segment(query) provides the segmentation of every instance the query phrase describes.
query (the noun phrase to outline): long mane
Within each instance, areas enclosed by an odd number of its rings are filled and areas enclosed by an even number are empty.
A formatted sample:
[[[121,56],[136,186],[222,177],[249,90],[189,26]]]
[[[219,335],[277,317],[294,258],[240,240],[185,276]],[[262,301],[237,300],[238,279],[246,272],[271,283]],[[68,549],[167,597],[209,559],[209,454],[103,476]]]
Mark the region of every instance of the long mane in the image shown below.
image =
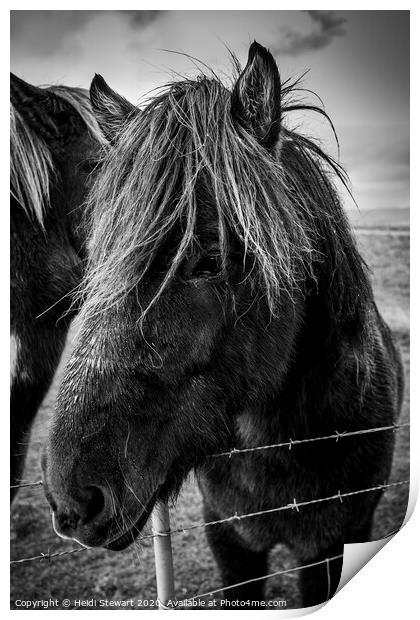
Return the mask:
[[[142,110],[128,119],[115,146],[106,155],[89,199],[91,218],[90,261],[84,285],[85,313],[95,313],[117,303],[145,277],[168,236],[177,231],[178,243],[159,289],[149,305],[142,309],[144,315],[169,283],[185,257],[199,241],[199,211],[203,209],[202,188],[204,183],[215,207],[221,259],[226,260],[229,240],[233,234],[253,261],[254,267],[250,276],[258,292],[265,295],[272,315],[277,315],[284,294],[292,297],[306,286],[327,289],[331,298],[331,313],[336,323],[348,321],[349,331],[357,324],[363,324],[370,287],[363,262],[358,253],[332,180],[347,181],[343,169],[313,141],[285,128],[284,119],[296,109],[309,109],[326,115],[321,108],[296,103],[293,99],[297,86],[289,82],[282,85],[283,130],[276,153],[270,153],[233,121],[230,106],[230,91],[214,76],[170,83]]]
[[[55,167],[52,152],[47,140],[41,133],[34,130],[14,104],[10,101],[10,127],[11,143],[10,147],[11,167],[11,192],[13,196],[25,211],[28,217],[37,221],[42,227],[45,213],[50,204],[50,188],[55,176]],[[58,85],[46,87],[46,90],[55,94],[69,103],[78,113],[95,139],[103,142],[103,138],[92,110],[88,93],[85,89]]]

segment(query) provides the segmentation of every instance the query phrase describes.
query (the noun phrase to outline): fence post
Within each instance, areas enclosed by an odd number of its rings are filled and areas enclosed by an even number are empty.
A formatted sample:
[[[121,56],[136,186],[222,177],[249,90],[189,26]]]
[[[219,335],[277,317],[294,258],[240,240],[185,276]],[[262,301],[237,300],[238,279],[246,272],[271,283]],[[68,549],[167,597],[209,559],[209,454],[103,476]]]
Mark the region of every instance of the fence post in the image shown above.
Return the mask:
[[[152,526],[155,536],[153,540],[154,544],[155,565],[157,588],[157,596],[160,609],[165,609],[169,601],[174,599],[174,580],[172,554],[171,537],[169,533],[170,529],[169,511],[167,503],[158,502],[155,507],[152,514]]]

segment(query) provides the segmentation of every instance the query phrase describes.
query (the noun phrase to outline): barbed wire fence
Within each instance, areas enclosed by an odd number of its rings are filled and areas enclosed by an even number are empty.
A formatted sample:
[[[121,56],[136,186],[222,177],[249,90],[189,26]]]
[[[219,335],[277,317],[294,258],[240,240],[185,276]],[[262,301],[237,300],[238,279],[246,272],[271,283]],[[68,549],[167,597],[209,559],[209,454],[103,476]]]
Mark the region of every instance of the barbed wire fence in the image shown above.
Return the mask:
[[[172,551],[172,536],[180,535],[195,529],[211,527],[225,523],[239,522],[245,519],[291,510],[299,512],[300,508],[318,504],[337,501],[343,503],[347,498],[380,491],[384,493],[393,488],[409,485],[409,479],[391,482],[387,482],[362,489],[342,492],[339,488],[333,495],[307,500],[297,501],[295,497],[288,503],[268,509],[242,514],[235,513],[224,518],[212,521],[202,521],[175,528],[170,527],[169,509],[167,503],[158,503],[152,514],[152,533],[139,536],[137,540],[153,540],[154,548],[157,592],[160,609],[174,609],[170,605],[176,598],[174,584],[174,577]],[[337,431],[333,434],[305,439],[290,439],[285,442],[241,449],[233,448],[228,451],[208,455],[208,459],[226,457],[230,459],[241,455],[268,450],[285,448],[291,450],[294,446],[323,441],[340,441],[349,437],[384,432],[397,432],[403,428],[410,427],[410,422],[353,431]],[[220,593],[230,589],[246,585],[253,582],[267,579],[325,564],[329,584],[330,582],[330,562],[339,559],[342,554],[313,563],[277,571],[257,578],[199,593],[191,597],[179,600],[178,603],[183,604]],[[67,556],[95,550],[82,546],[75,548],[51,553],[50,551],[34,556],[10,561],[12,567],[37,561],[51,561]],[[32,482],[25,482],[10,486],[11,489],[43,487],[42,480]]]

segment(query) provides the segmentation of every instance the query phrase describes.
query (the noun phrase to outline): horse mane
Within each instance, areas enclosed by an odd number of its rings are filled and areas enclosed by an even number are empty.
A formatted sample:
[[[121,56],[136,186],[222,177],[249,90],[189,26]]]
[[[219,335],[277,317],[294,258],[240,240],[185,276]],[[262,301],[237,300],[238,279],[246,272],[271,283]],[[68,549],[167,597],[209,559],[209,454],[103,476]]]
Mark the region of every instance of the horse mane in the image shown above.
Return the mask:
[[[93,314],[118,302],[144,278],[169,235],[176,234],[178,241],[166,274],[152,300],[142,311],[142,318],[168,284],[183,260],[199,241],[199,216],[200,188],[205,185],[216,210],[221,262],[226,265],[229,238],[233,235],[241,242],[245,254],[252,257],[254,266],[249,277],[256,291],[265,295],[272,315],[277,316],[284,294],[292,298],[306,286],[314,288],[327,287],[336,324],[348,320],[350,333],[356,324],[364,323],[365,303],[370,294],[370,287],[363,262],[357,250],[333,183],[336,178],[347,186],[346,176],[340,165],[313,141],[284,127],[285,116],[296,110],[312,110],[327,116],[321,107],[300,104],[292,97],[300,90],[295,82],[283,82],[282,97],[283,128],[276,153],[270,153],[232,119],[230,91],[213,75],[170,83],[137,114],[128,119],[115,145],[104,157],[102,168],[88,199],[91,221],[90,258],[82,293],[85,301],[84,312]]]
[[[36,221],[43,227],[45,212],[50,203],[50,186],[55,176],[55,169],[52,151],[45,136],[41,132],[37,132],[25,118],[14,104],[10,101],[10,123],[11,145],[10,149],[11,165],[11,191],[12,195],[25,211],[28,217]],[[98,141],[103,142],[103,137],[101,133],[91,107],[88,91],[81,88],[58,85],[45,87],[46,91],[53,93],[70,104],[81,117],[93,137]]]

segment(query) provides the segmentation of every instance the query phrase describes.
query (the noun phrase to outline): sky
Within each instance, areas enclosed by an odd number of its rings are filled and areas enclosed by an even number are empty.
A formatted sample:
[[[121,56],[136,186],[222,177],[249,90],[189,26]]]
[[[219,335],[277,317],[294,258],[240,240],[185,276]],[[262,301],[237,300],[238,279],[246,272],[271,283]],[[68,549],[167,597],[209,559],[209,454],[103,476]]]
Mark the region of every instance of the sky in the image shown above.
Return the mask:
[[[276,58],[282,79],[306,73],[303,85],[320,96],[336,128],[340,144],[340,161],[349,173],[355,198],[360,209],[405,208],[409,206],[409,11],[90,11],[11,11],[11,70],[20,77],[34,84],[64,84],[88,87],[95,72],[102,74],[110,86],[134,103],[140,103],[145,94],[180,74],[194,76],[200,71],[191,60],[176,52],[184,52],[205,62],[228,80],[232,72],[227,47],[245,64],[250,43],[255,39],[270,50]],[[298,127],[303,133],[320,139],[330,153],[337,156],[337,150],[327,123],[313,114],[295,115],[287,119],[289,126]],[[307,94],[308,100],[314,102],[314,95]],[[346,206],[354,206],[347,197]]]

